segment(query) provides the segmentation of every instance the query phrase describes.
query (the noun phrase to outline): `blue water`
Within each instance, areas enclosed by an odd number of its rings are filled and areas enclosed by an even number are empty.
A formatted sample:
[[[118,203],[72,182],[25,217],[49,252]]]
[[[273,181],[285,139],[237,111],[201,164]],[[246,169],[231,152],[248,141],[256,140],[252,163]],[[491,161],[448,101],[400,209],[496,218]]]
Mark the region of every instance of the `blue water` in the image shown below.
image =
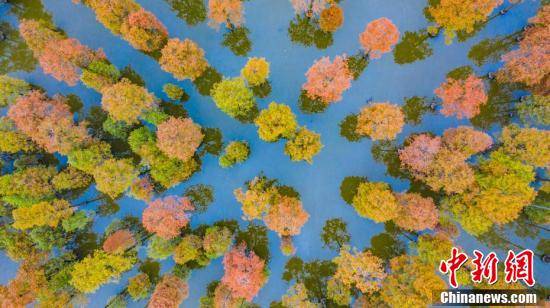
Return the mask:
[[[359,47],[358,36],[369,21],[382,17],[388,17],[395,23],[401,32],[418,30],[428,25],[422,13],[427,1],[411,0],[343,0],[341,4],[345,15],[345,25],[334,34],[334,44],[324,51],[292,44],[287,36],[287,25],[294,15],[290,2],[283,0],[257,0],[245,2],[246,26],[250,29],[253,46],[249,56],[264,56],[271,64],[272,95],[258,102],[262,108],[272,101],[288,104],[297,115],[300,123],[321,134],[324,147],[312,165],[292,162],[283,154],[283,142],[271,144],[259,141],[254,125],[244,125],[230,118],[217,109],[210,98],[199,95],[190,82],[179,82],[163,71],[155,60],[133,49],[128,43],[112,34],[95,20],[93,12],[85,6],[72,4],[70,0],[43,0],[44,6],[52,14],[55,24],[72,37],[93,48],[103,48],[110,61],[120,68],[130,64],[144,78],[147,88],[161,98],[165,98],[162,89],[163,84],[170,82],[181,85],[192,97],[184,106],[196,122],[205,127],[218,127],[223,131],[224,141],[243,140],[249,141],[252,151],[249,161],[230,169],[219,168],[217,158],[207,154],[203,161],[202,170],[188,181],[169,190],[165,194],[180,194],[189,186],[199,183],[213,185],[215,192],[215,201],[205,213],[193,217],[192,226],[224,219],[238,219],[242,225],[248,224],[241,219],[242,212],[231,192],[263,170],[268,177],[279,179],[282,184],[293,186],[301,195],[302,203],[311,216],[301,233],[294,238],[298,256],[306,260],[333,258],[336,254],[323,247],[319,236],[325,220],[339,216],[347,222],[353,245],[361,249],[369,246],[371,237],[384,231],[384,226],[362,218],[340,198],[339,187],[343,178],[352,175],[367,176],[370,180],[389,182],[395,191],[407,190],[409,183],[388,176],[384,165],[373,160],[370,150],[372,143],[369,139],[352,144],[339,135],[339,122],[348,114],[357,112],[368,98],[402,104],[404,97],[419,96],[433,96],[433,91],[444,79],[447,72],[461,65],[475,65],[466,57],[470,47],[484,38],[515,32],[526,24],[528,18],[536,13],[538,2],[528,1],[518,6],[507,15],[496,18],[474,37],[464,42],[446,46],[441,36],[430,41],[433,48],[433,55],[425,60],[402,66],[395,64],[391,53],[371,62],[367,69],[344,95],[342,101],[332,106],[323,114],[307,115],[300,112],[297,101],[308,68],[318,57],[357,53]],[[167,27],[171,37],[191,38],[205,50],[208,61],[226,77],[238,76],[247,58],[234,56],[230,50],[221,46],[223,32],[209,28],[205,23],[191,27],[177,17],[165,1],[137,0],[141,5],[155,14]],[[279,250],[279,240],[274,232],[269,232],[271,255],[269,281],[253,301],[266,308],[271,301],[280,299],[289,285],[280,278],[287,259]],[[87,107],[100,105],[100,94],[83,86],[70,87],[44,75],[38,67],[33,73],[16,72],[11,74],[43,87],[51,94],[79,94]],[[204,295],[207,283],[221,278],[224,269],[219,259],[204,269],[193,271],[190,280],[190,295],[183,305],[197,308],[199,298]],[[436,115],[427,115],[418,126],[406,125],[397,140],[400,144],[412,132],[429,131],[440,134],[447,128],[469,123]],[[127,278],[135,275],[135,270],[123,275],[119,282],[107,284],[90,296],[89,307],[103,307],[110,297],[124,288]],[[146,204],[128,197],[119,200],[121,209],[117,216],[131,214],[139,217]],[[0,283],[6,283],[15,273],[17,265],[0,255]],[[475,249],[489,250],[469,235],[461,234],[458,243],[468,251]],[[100,233],[114,217],[95,219],[94,231]],[[535,270],[536,279],[544,285],[549,284],[548,270]],[[7,7],[0,7],[1,21],[6,20],[16,26],[16,18],[7,14]],[[476,68],[477,73],[484,74],[498,68],[495,64]],[[172,260],[162,262],[162,272],[168,271],[173,265]],[[523,240],[522,245],[533,249],[537,243],[533,240]],[[130,307],[143,307],[143,302],[130,303]],[[535,266],[543,268],[538,260]]]

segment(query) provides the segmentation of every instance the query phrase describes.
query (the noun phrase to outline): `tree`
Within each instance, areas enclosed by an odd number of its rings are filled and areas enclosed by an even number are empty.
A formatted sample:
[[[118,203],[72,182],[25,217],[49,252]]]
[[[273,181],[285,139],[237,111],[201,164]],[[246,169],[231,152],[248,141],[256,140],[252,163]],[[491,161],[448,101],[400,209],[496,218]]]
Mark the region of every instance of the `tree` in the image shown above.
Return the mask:
[[[66,154],[72,149],[83,145],[90,141],[85,125],[74,125],[73,116],[70,112],[69,108],[64,102],[62,97],[47,98],[42,92],[36,91],[31,91],[25,96],[20,97],[15,104],[11,106],[8,112],[8,116],[15,124],[17,128],[31,138],[35,142],[46,149],[50,153],[58,152],[62,154]]]
[[[371,219],[378,223],[387,221],[395,218],[399,213],[399,205],[396,198],[392,192],[390,187],[387,183],[381,182],[363,182],[358,186],[356,195],[353,198],[352,205],[361,217],[363,217]]]
[[[105,59],[92,61],[87,67],[82,68],[82,73],[80,77],[81,81],[88,87],[93,89],[99,92],[103,92],[104,89],[113,85],[120,80],[121,76],[121,72],[112,64],[108,63]]]
[[[319,22],[319,25],[322,30],[326,32],[334,32],[341,27],[344,21],[344,17],[342,8],[336,4],[332,4],[330,7],[325,9],[321,11]]]
[[[69,166],[62,170],[56,175],[52,178],[51,182],[56,191],[64,191],[80,189],[88,187],[91,184],[92,180],[91,176],[71,166]]]
[[[68,158],[69,164],[77,169],[87,173],[92,174],[97,167],[112,157],[110,144],[102,141],[96,141],[91,143],[88,147],[82,149],[78,148],[74,149],[69,153]]]
[[[136,199],[144,201],[149,202],[153,196],[154,192],[154,187],[149,176],[145,176],[136,179],[131,185],[129,195]]]
[[[168,196],[161,199],[157,199],[150,203],[147,208],[143,211],[143,217],[142,219],[143,225],[147,231],[154,233],[158,236],[168,240],[175,237],[180,233],[180,229],[188,225],[190,214],[187,212],[194,210],[194,207],[189,200],[190,199],[174,196]]]
[[[323,146],[320,135],[303,127],[298,130],[293,139],[288,141],[285,146],[285,154],[289,156],[292,161],[299,161],[304,160],[310,164],[313,162],[312,159],[315,156],[320,152]]]
[[[255,123],[258,127],[258,134],[261,139],[268,142],[273,142],[277,141],[281,138],[291,138],[296,132],[298,125],[296,119],[296,117],[288,105],[280,104],[271,101],[267,109],[262,110],[257,118],[256,117]]]
[[[221,283],[229,288],[235,298],[243,298],[248,301],[252,300],[263,286],[267,279],[267,277],[264,269],[265,261],[261,259],[252,251],[247,251],[246,245],[242,244],[235,247],[227,253],[225,255],[223,260],[224,270],[224,275],[221,280]]]
[[[157,100],[154,95],[150,93],[144,88],[138,85],[132,83],[127,79],[122,79],[121,81],[111,86],[104,89],[102,99],[102,108],[109,113],[111,118],[116,121],[123,121],[127,124],[133,124],[138,122],[138,117],[144,113],[153,110],[157,105]]]
[[[446,0],[440,0],[442,1],[435,2],[427,8],[427,12],[431,15],[437,25],[445,29],[446,43],[450,44],[458,32],[472,33],[475,29],[476,26],[486,21],[490,13],[504,1],[500,0],[480,0],[468,1]]]
[[[22,19],[19,24],[19,32],[21,36],[25,41],[26,45],[32,50],[36,58],[38,58],[43,50],[45,50],[46,46],[49,42],[56,41],[60,41],[64,39],[63,35],[59,32],[51,28],[51,26],[47,22],[39,21],[31,19]]]
[[[322,229],[321,238],[324,244],[323,246],[333,250],[339,250],[345,245],[349,244],[351,237],[347,229],[347,224],[340,218],[334,218],[326,221]]]
[[[190,234],[192,235],[186,235],[175,248],[173,257],[175,262],[178,264],[184,264],[190,261],[194,260],[198,260],[201,254],[202,240],[199,236]]]
[[[121,26],[120,31],[124,38],[129,41],[134,48],[147,52],[153,52],[161,49],[165,45],[168,38],[168,32],[165,26],[152,13],[142,9],[133,12],[129,14]]]
[[[226,23],[226,25],[228,28],[241,26],[243,22],[243,7],[242,0],[208,0],[208,17],[210,20],[209,24],[215,28],[219,28],[220,24]]]
[[[44,49],[40,51],[39,62],[45,74],[51,75],[57,80],[65,82],[71,86],[75,86],[80,79],[80,69],[88,66],[92,62],[106,58],[101,50],[95,51],[83,45],[77,40],[73,38],[49,41],[46,45]]]
[[[184,101],[188,99],[188,96],[184,89],[175,84],[169,83],[168,83],[163,86],[163,91],[171,100],[178,101]]]
[[[432,137],[426,134],[420,134],[412,137],[410,143],[403,148],[399,150],[399,157],[401,164],[401,166],[411,171],[415,177],[419,177],[423,174],[427,172],[435,157],[435,156],[439,151],[441,147],[441,137]]]
[[[399,106],[386,102],[380,103],[372,103],[362,108],[357,118],[357,123],[356,132],[361,135],[365,135],[374,140],[393,140],[400,133],[404,125],[405,119],[404,114]]]
[[[194,42],[188,39],[182,41],[176,38],[174,38],[169,40],[161,52],[161,56],[159,60],[162,69],[170,73],[179,80],[189,79],[194,80],[203,74],[208,67],[208,63],[204,57],[204,51]]]
[[[418,179],[423,179],[435,192],[443,189],[446,194],[460,193],[471,187],[475,179],[473,170],[465,161],[464,156],[459,153],[454,152],[446,148],[442,148],[435,156],[425,175],[421,175]]]
[[[461,126],[454,128],[450,128],[445,131],[441,139],[445,147],[452,151],[462,153],[466,157],[482,152],[490,148],[493,144],[491,136],[481,131],[477,131],[473,128],[469,126]]]
[[[139,4],[132,0],[87,0],[86,3],[91,9],[95,11],[96,17],[98,21],[115,34],[120,34],[122,25],[126,20],[127,16],[131,13],[139,10],[140,8]]]
[[[202,142],[204,136],[201,131],[201,127],[193,122],[191,118],[182,118],[170,117],[167,121],[163,122],[157,126],[157,144],[158,148],[171,158],[177,158],[183,161],[189,160],[195,153],[195,152]]]
[[[270,65],[268,61],[264,58],[253,57],[249,58],[246,64],[241,71],[241,75],[247,82],[251,86],[258,86],[266,82],[269,76],[270,72]]]
[[[310,17],[311,17],[316,14],[318,14],[325,8],[327,4],[327,0],[291,0],[291,3],[297,15],[301,15],[301,14],[305,13]]]
[[[517,112],[523,124],[542,125],[550,126],[550,96],[540,95],[531,95],[521,100],[516,104]]]
[[[440,264],[441,260],[445,260],[448,256],[454,245],[453,241],[446,234],[439,232],[434,233],[436,234],[423,234],[419,236],[416,244],[416,248],[418,255],[419,261],[420,261],[428,265],[437,266]]]
[[[95,291],[103,284],[107,283],[111,280],[119,277],[121,273],[131,269],[135,261],[133,257],[117,254],[109,254],[100,250],[96,250],[92,255],[88,255],[82,260],[74,264],[71,274],[72,277],[70,282],[73,287],[80,292],[91,293]]]
[[[441,113],[446,116],[454,115],[459,119],[466,118],[470,119],[480,113],[480,106],[486,104],[488,99],[482,79],[471,74],[465,78],[459,79],[449,78],[434,91],[435,94],[442,99],[442,106]]]
[[[550,132],[547,130],[540,130],[536,128],[520,128],[515,125],[510,125],[505,127],[504,127],[501,133],[500,140],[503,144],[502,150],[510,156],[535,167],[547,167],[550,160],[550,149],[546,146],[550,141]]]
[[[232,79],[225,79],[215,84],[211,91],[212,98],[219,109],[230,116],[237,119],[245,119],[249,118],[251,113],[254,113],[257,109],[256,103],[254,99],[252,91],[246,87],[245,81],[241,78],[234,78]]]
[[[505,63],[504,67],[497,73],[497,80],[504,82],[517,82],[525,84],[537,94],[547,94],[548,82],[547,76],[550,71],[550,63],[547,56],[547,47],[546,43],[547,37],[547,28],[550,21],[550,5],[546,4],[541,6],[536,16],[528,21],[534,26],[526,28],[519,44],[519,49],[511,51],[503,56],[502,59]]]
[[[418,257],[403,255],[393,258],[390,262],[390,273],[382,283],[381,292],[381,298],[387,304],[393,307],[422,307],[429,306],[432,302],[433,291],[445,289],[446,286],[444,282],[434,271],[433,265],[419,262]]]
[[[49,226],[53,228],[57,226],[61,220],[65,219],[71,216],[75,210],[71,208],[70,203],[65,200],[57,199],[50,202],[44,201],[35,204],[29,207],[21,207],[14,209],[12,213],[14,221],[13,226],[15,228],[23,230],[29,229],[38,226]]]
[[[298,235],[302,227],[307,221],[309,218],[309,214],[303,209],[301,201],[297,198],[282,195],[277,198],[277,201],[270,206],[264,219],[266,226],[271,230],[275,231],[281,236],[291,236]]]
[[[153,235],[149,242],[147,249],[147,256],[151,258],[156,259],[162,260],[167,258],[172,255],[174,250],[178,243],[178,240],[173,238],[171,239],[165,239],[157,235]]]
[[[204,250],[206,256],[210,259],[214,259],[220,257],[225,254],[231,245],[233,240],[233,233],[228,228],[224,227],[214,226],[207,228],[204,236],[202,242],[202,246]]]
[[[248,190],[244,193],[240,187],[233,192],[238,202],[241,203],[244,216],[243,219],[247,220],[262,219],[269,209],[273,201],[280,193],[275,185],[277,180],[271,180],[264,176],[258,176],[246,183]]]
[[[107,252],[107,253],[116,254],[124,253],[127,249],[132,248],[136,244],[136,240],[134,236],[130,230],[126,229],[122,229],[114,232],[108,235],[103,244],[103,250]]]
[[[337,270],[333,277],[349,288],[353,286],[360,290],[363,293],[371,294],[379,290],[381,282],[387,276],[384,272],[383,261],[379,257],[372,255],[371,251],[358,252],[357,250],[351,251],[349,247],[345,247],[340,250],[340,255],[333,259],[333,261],[337,266]]]
[[[135,276],[128,279],[128,286],[127,288],[129,294],[135,302],[136,301],[146,298],[148,295],[151,287],[151,283],[150,279],[148,275],[144,273],[140,273]]]
[[[419,194],[415,193],[396,194],[397,200],[401,207],[401,213],[394,218],[395,223],[401,228],[410,231],[421,231],[425,229],[434,229],[438,221],[438,211],[432,199],[423,197]]]
[[[307,81],[303,84],[302,89],[306,91],[307,96],[312,99],[318,99],[327,104],[339,101],[342,99],[342,93],[351,87],[351,81],[353,77],[347,66],[345,54],[344,56],[336,56],[333,62],[330,61],[329,57],[324,57],[318,60],[310,67],[306,73]]]
[[[7,75],[0,75],[0,107],[5,107],[14,104],[18,98],[28,93],[31,89],[29,84],[23,80],[11,77]]]
[[[101,164],[93,171],[93,175],[96,182],[96,188],[100,191],[115,199],[127,190],[138,176],[138,172],[130,159],[108,159]]]
[[[150,308],[175,308],[179,307],[183,300],[187,298],[189,294],[189,287],[187,283],[180,278],[174,275],[170,274],[166,274],[157,285],[152,295],[147,307]]]
[[[224,149],[224,153],[219,159],[219,163],[221,167],[225,168],[233,166],[234,164],[243,162],[248,159],[250,152],[249,144],[245,141],[233,141],[228,144]]]
[[[315,304],[309,301],[307,289],[303,283],[296,283],[287,290],[286,294],[282,296],[282,304],[286,307],[314,308],[317,307]]]
[[[13,154],[20,152],[31,152],[37,150],[37,147],[28,136],[17,130],[14,122],[10,118],[6,117],[0,117],[0,151],[3,152]]]
[[[384,17],[375,20],[369,23],[359,37],[359,41],[366,54],[371,58],[374,59],[380,58],[383,54],[391,51],[394,45],[398,42],[400,34],[398,28],[394,25],[390,19]]]
[[[15,171],[10,174],[6,174],[0,177],[0,194],[5,202],[19,206],[32,205],[42,200],[53,199],[55,195],[55,190],[50,181],[57,172],[54,167],[37,166],[33,166],[24,169]]]

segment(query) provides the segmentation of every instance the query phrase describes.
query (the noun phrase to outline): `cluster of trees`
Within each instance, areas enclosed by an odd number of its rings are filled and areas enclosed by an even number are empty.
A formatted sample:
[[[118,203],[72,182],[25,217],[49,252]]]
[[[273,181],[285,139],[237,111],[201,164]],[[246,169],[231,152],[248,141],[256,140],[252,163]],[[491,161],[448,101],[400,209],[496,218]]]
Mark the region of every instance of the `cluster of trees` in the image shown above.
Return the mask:
[[[387,18],[381,18],[368,23],[364,31],[359,36],[359,41],[363,50],[353,56],[346,56],[348,55],[336,56],[332,62],[329,57],[323,57],[318,60],[310,67],[306,73],[307,81],[303,84],[300,99],[300,107],[304,113],[318,113],[323,111],[331,104],[340,101],[344,92],[351,87],[351,81],[358,78],[366,68],[370,59],[375,59],[380,58],[382,54],[389,52],[397,42],[399,38],[399,32],[396,26]]]
[[[246,189],[244,192],[241,188],[235,189],[234,194],[237,200],[241,205],[243,213],[243,219],[251,221],[257,219],[262,220],[269,229],[275,231],[281,238],[281,251],[286,255],[291,255],[296,252],[290,237],[300,234],[302,226],[306,223],[309,218],[309,214],[305,211],[300,200],[299,195],[292,187],[284,186],[279,185],[277,180],[267,178],[263,174],[246,183]]]
[[[290,0],[295,13],[295,18],[289,22],[288,33],[289,37],[292,42],[306,46],[310,46],[314,45],[320,49],[325,49],[333,44],[333,33],[339,29],[344,24],[344,17],[343,10],[339,5],[340,0]]]

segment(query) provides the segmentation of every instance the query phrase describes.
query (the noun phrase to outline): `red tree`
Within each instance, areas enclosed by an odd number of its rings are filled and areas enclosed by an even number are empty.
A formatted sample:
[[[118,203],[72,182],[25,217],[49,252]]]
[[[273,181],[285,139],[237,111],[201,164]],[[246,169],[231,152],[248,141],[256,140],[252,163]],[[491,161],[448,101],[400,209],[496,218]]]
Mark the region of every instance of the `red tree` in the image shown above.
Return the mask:
[[[426,172],[433,160],[435,156],[441,147],[441,138],[437,137],[431,137],[425,134],[421,134],[413,137],[409,144],[399,151],[399,156],[402,167],[412,171],[413,173]]]
[[[157,199],[150,203],[148,207],[143,211],[142,222],[146,230],[153,233],[165,239],[170,239],[175,237],[180,234],[180,229],[186,226],[189,222],[190,214],[187,212],[194,210],[194,208],[189,199],[175,196],[168,196],[161,199]]]
[[[131,231],[126,229],[118,230],[111,234],[107,237],[103,244],[103,250],[109,253],[122,253],[127,249],[135,245],[136,241]]]
[[[72,149],[77,146],[82,145],[90,140],[86,130],[86,127],[82,125],[78,126],[74,124],[73,117],[69,110],[68,106],[61,97],[56,97],[52,99],[47,98],[46,95],[38,91],[33,91],[24,96],[20,97],[16,102],[8,111],[8,115],[14,122],[18,129],[30,137],[35,142],[43,147],[50,153],[58,152],[62,154],[66,154]]]
[[[471,118],[480,113],[480,106],[486,103],[488,99],[483,82],[483,80],[472,74],[466,78],[462,79],[447,78],[446,82],[443,83],[433,92],[442,99],[442,106],[441,113],[446,116],[456,115],[457,119],[467,118]]]
[[[235,247],[225,255],[223,261],[225,273],[221,280],[221,283],[227,286],[231,291],[235,298],[243,298],[250,302],[254,298],[266,281],[266,275],[264,269],[265,261],[260,258],[252,251],[247,251],[246,246],[242,244],[236,247]]]
[[[131,45],[137,49],[148,52],[152,52],[161,49],[168,39],[168,32],[164,25],[159,21],[155,15],[141,8],[140,10],[130,13],[126,20],[122,25],[121,32]]]
[[[163,276],[162,280],[157,284],[154,291],[148,304],[148,308],[178,308],[181,303],[188,297],[189,293],[189,288],[187,283],[178,277],[170,274],[168,274]]]
[[[201,131],[201,127],[193,122],[191,118],[179,118],[171,117],[166,121],[158,125],[157,136],[157,145],[160,150],[170,157],[186,161],[192,157],[202,141],[204,136]]]
[[[306,92],[308,97],[312,99],[319,99],[326,103],[336,102],[342,99],[342,93],[351,86],[352,75],[348,68],[345,55],[343,56],[336,56],[333,62],[330,61],[329,57],[324,57],[315,62],[306,73],[307,81],[303,86],[303,88]]]
[[[286,196],[281,196],[278,201],[270,207],[266,216],[264,217],[264,221],[267,227],[282,236],[291,236],[299,234],[302,226],[306,223],[309,218],[309,214],[303,209],[302,204],[299,199]]]
[[[360,34],[359,41],[362,47],[369,56],[372,59],[380,58],[382,54],[389,52],[397,42],[400,34],[397,27],[387,18],[379,18],[369,23],[366,27],[364,31]]]
[[[402,213],[395,218],[394,220],[397,225],[402,228],[411,231],[420,231],[426,229],[434,229],[438,221],[438,211],[432,199],[423,197],[419,194],[413,193],[407,193],[403,194],[399,194],[396,196],[399,203],[402,207]]]
[[[447,129],[444,133],[441,140],[446,147],[452,151],[456,151],[461,153],[468,157],[477,153],[482,152],[490,148],[493,142],[491,136],[481,131],[477,131],[473,128],[468,126],[458,126],[460,127]]]
[[[208,4],[209,8],[208,15],[211,21],[210,23],[213,27],[218,28],[221,23],[226,23],[227,27],[233,26],[238,27],[243,24],[243,0],[209,0]]]

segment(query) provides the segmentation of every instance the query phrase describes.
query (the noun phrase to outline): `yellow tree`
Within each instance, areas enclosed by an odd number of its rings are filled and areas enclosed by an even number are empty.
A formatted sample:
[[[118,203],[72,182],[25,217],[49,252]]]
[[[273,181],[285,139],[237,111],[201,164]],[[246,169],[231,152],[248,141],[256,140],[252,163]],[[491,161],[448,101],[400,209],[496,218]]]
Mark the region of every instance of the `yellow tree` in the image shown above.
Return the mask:
[[[387,221],[395,218],[400,212],[400,207],[390,187],[387,183],[379,182],[364,182],[358,186],[356,195],[353,198],[352,204],[353,206],[360,216],[371,219],[378,223]]]

